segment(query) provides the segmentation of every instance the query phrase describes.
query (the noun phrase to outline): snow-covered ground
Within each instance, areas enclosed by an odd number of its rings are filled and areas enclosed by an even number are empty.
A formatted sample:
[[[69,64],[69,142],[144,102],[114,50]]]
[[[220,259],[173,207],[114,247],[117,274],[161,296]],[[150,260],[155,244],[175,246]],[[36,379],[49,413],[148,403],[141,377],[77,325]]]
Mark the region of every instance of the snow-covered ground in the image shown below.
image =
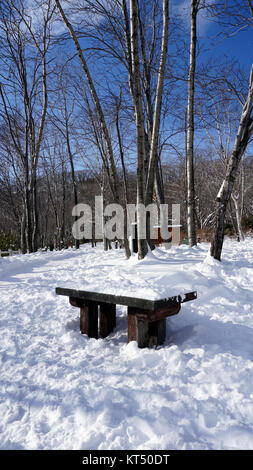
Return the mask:
[[[222,264],[209,257],[207,243],[192,249],[184,245],[165,251],[159,248],[140,263],[135,257],[126,262],[122,250],[102,251],[102,247],[92,248],[84,246],[78,251],[70,250],[13,256],[0,261],[0,449],[145,449],[149,450],[170,449],[253,449],[253,239],[247,239],[243,244],[227,240],[224,247]],[[199,299],[183,304],[179,314],[167,320],[167,337],[164,345],[156,349],[138,349],[135,342],[127,343],[126,307],[117,308],[117,327],[107,339],[91,339],[79,333],[79,310],[70,306],[67,297],[55,296],[55,286],[82,288],[150,298],[166,297],[191,290],[197,290]]]

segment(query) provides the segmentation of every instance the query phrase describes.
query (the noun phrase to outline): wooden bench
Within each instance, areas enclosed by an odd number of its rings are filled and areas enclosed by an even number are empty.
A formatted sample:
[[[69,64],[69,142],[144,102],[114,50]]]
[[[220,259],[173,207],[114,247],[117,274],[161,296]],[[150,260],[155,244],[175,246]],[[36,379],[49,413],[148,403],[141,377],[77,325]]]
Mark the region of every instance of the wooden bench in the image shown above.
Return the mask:
[[[197,298],[197,292],[186,293],[183,297],[179,295],[165,299],[155,300],[151,300],[85,291],[56,287],[56,295],[69,296],[69,301],[72,306],[80,308],[80,327],[81,333],[86,334],[91,338],[106,337],[112,332],[116,325],[116,305],[123,305],[128,307],[128,342],[136,340],[140,348],[163,344],[166,336],[166,317],[174,315],[180,311],[181,305],[183,303]]]

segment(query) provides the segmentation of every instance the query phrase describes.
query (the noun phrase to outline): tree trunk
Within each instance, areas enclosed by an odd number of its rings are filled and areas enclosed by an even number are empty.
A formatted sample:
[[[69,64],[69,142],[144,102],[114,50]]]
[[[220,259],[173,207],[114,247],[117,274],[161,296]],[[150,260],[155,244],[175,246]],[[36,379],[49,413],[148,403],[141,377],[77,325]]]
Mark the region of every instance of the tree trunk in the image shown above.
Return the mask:
[[[25,222],[26,220],[25,229],[25,235],[27,252],[30,253],[33,251],[32,244],[32,231],[33,233],[32,226],[32,210],[31,197],[31,193],[26,187],[25,189]]]
[[[219,192],[217,196],[216,207],[215,229],[211,245],[211,251],[210,249],[211,256],[220,261],[224,237],[224,227],[227,205],[232,193],[240,162],[245,151],[250,138],[253,132],[253,119],[251,115],[253,103],[253,64],[252,66],[250,75],[248,95],[243,108],[239,126],[233,149],[227,166],[226,175]]]
[[[59,0],[55,0],[56,4],[58,8],[62,18],[69,31],[74,43],[79,56],[83,71],[86,77],[87,81],[98,116],[102,131],[106,144],[108,158],[110,165],[110,170],[109,175],[112,175],[112,180],[111,189],[115,203],[120,203],[119,188],[119,182],[117,170],[116,165],[114,159],[113,148],[110,136],[101,104],[98,96],[83,53],[76,35],[74,30],[72,26],[68,20],[62,8]],[[125,247],[126,257],[129,257],[130,252],[128,244],[128,240],[126,237],[125,242]],[[103,161],[103,165],[108,162]]]
[[[66,181],[65,174],[64,161],[62,161],[62,205],[61,224],[60,241],[61,245],[63,241],[64,243],[65,237],[65,228],[66,208]]]
[[[78,196],[76,179],[75,172],[73,156],[71,149],[69,134],[68,121],[65,113],[66,118],[65,121],[66,138],[68,154],[71,168],[71,172],[72,182],[74,201],[74,205],[77,206],[78,202]],[[80,248],[80,242],[76,237],[75,239],[75,248],[78,249]],[[75,216],[75,222],[77,222],[79,216]],[[65,112],[66,114],[67,113],[66,104],[65,102]]]
[[[155,192],[158,204],[161,205],[161,204],[165,204],[165,200],[163,182],[163,178],[161,169],[159,163],[159,158],[157,158],[157,162],[155,176],[155,182],[154,180],[155,188]]]
[[[194,173],[194,102],[195,80],[196,54],[197,32],[197,16],[199,4],[199,0],[192,0],[191,5],[191,28],[190,51],[190,60],[188,80],[188,92],[187,115],[187,125],[186,148],[186,163],[187,203],[187,227],[189,243],[190,247],[196,245],[195,216],[195,196]]]
[[[21,219],[21,232],[20,236],[21,244],[21,250],[22,254],[25,254],[26,252],[26,246],[25,229],[26,225],[25,214],[25,207],[23,204],[23,211]]]
[[[124,246],[126,258],[129,259],[131,255],[130,246],[129,248],[128,231],[128,213],[127,206],[129,199],[128,194],[127,181],[127,177],[125,165],[124,154],[121,136],[119,122],[119,106],[117,106],[116,113],[116,128],[119,146],[120,155],[123,177],[124,199],[123,207],[124,209]]]
[[[120,202],[119,201],[118,193],[119,189],[117,171],[114,159],[113,152],[112,144],[108,129],[106,123],[105,117],[91,76],[85,58],[78,40],[74,30],[71,24],[68,20],[62,8],[59,0],[55,0],[56,4],[58,8],[62,18],[69,31],[74,43],[84,72],[87,80],[88,84],[99,118],[99,120],[104,138],[106,143],[108,155],[109,160],[113,179],[113,188],[114,198],[116,202]]]
[[[169,0],[163,0],[163,29],[161,51],[160,60],[157,83],[154,113],[154,117],[152,119],[152,132],[150,148],[150,152],[145,197],[145,202],[146,206],[151,204],[155,187],[157,195],[161,197],[160,191],[161,187],[159,179],[158,154],[158,143],[160,127],[161,113],[163,89],[168,46],[169,11]],[[150,225],[149,221],[150,217],[148,215],[146,228],[147,230],[147,236],[150,248],[153,249],[155,248],[154,240],[150,231]]]
[[[36,177],[34,183],[33,181],[33,186],[31,195],[32,199],[32,215],[33,221],[32,226],[33,224],[32,239],[32,252],[36,252],[38,248],[38,217],[37,198],[37,184]]]
[[[156,38],[156,9],[158,5],[154,1],[153,8],[152,27],[153,33],[152,42],[147,45],[143,26],[139,18],[140,41],[143,66],[144,84],[144,90],[146,102],[146,118],[147,120],[145,134],[145,152],[144,169],[145,179],[147,183],[149,172],[149,165],[151,154],[152,133],[154,126],[154,119],[158,118],[160,121],[160,113],[154,117],[153,101],[151,87],[152,89],[152,70],[154,67],[153,61],[154,61],[157,36]],[[158,82],[156,95],[159,100],[162,95],[163,81],[167,51],[169,16],[169,2],[165,1],[163,4],[163,32],[159,74],[159,83],[160,93],[158,90]],[[159,166],[158,143],[154,141],[153,142],[156,146],[155,164],[154,174],[152,174],[152,178],[154,178],[154,189],[158,205],[160,204],[164,204],[164,192],[162,182],[162,177]],[[151,249],[152,249],[150,244],[151,240],[147,239]],[[151,197],[147,204],[151,203]],[[156,106],[155,111],[159,108]],[[159,137],[159,132],[157,134]]]
[[[232,192],[231,197],[232,199],[234,204],[235,212],[236,216],[237,230],[240,241],[244,241],[245,238],[244,235],[242,228],[240,212],[238,198],[238,196],[235,196]]]
[[[150,150],[150,154],[146,188],[145,201],[146,205],[150,204],[152,200],[154,188],[155,174],[157,168],[158,154],[158,143],[160,126],[161,112],[163,89],[165,70],[168,46],[168,38],[169,16],[169,0],[163,0],[163,32],[161,50],[160,62],[157,82],[154,115],[152,129],[152,134]]]
[[[130,0],[130,21],[131,43],[132,76],[133,84],[133,93],[135,113],[137,148],[137,220],[138,242],[138,258],[143,259],[148,252],[146,239],[142,238],[141,234],[143,230],[145,222],[142,216],[142,212],[140,208],[144,203],[144,167],[145,145],[144,115],[143,113],[141,93],[140,74],[139,52],[138,29],[138,0]]]

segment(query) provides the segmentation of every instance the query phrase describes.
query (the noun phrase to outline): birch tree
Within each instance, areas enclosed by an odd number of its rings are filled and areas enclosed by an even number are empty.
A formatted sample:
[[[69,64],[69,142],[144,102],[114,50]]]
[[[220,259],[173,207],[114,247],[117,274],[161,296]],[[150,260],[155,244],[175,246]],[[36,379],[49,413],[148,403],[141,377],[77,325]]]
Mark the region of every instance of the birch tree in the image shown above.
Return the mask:
[[[249,87],[247,96],[243,105],[239,125],[232,152],[229,158],[226,174],[219,191],[216,200],[216,210],[215,229],[210,252],[213,257],[220,261],[222,251],[224,236],[224,229],[225,217],[228,204],[231,197],[234,186],[240,165],[253,131],[253,120],[252,116],[253,98],[253,64],[249,76]],[[243,30],[252,29],[253,23],[253,5],[252,0],[236,0],[233,2],[218,2],[215,10],[220,22],[223,26],[223,31],[224,37],[228,37],[233,36]],[[237,201],[234,196],[235,205]]]
[[[154,183],[157,179],[158,155],[158,143],[160,127],[162,102],[164,81],[166,63],[168,48],[169,15],[169,0],[163,0],[163,28],[161,48],[160,63],[158,73],[154,111],[154,115],[151,123],[152,127],[150,152],[147,177],[145,197],[145,201],[146,205],[151,204],[154,190]]]
[[[113,0],[106,9],[103,3],[97,1],[89,2],[86,7],[90,9],[90,17],[93,13],[101,17],[101,27],[92,25],[90,34],[94,43],[94,51],[100,50],[111,56],[127,69],[129,89],[134,109],[136,133],[137,192],[137,220],[139,227],[138,233],[141,234],[141,226],[145,225],[145,220],[140,221],[140,212],[138,208],[152,199],[154,188],[154,180],[157,184],[158,140],[159,136],[164,77],[167,52],[169,15],[168,17],[169,0],[163,0],[163,30],[160,48],[160,66],[158,71],[152,72],[149,85],[156,74],[156,100],[150,121],[150,152],[146,152],[145,112],[143,98],[143,86],[141,73],[144,68],[142,50],[144,39],[140,16],[140,6],[138,0],[129,0],[129,10],[126,0]],[[112,145],[109,141],[109,133],[106,129],[106,123],[101,111],[101,106],[86,62],[75,32],[60,4],[59,0],[55,0],[64,21],[76,46],[94,101],[103,130],[112,172],[113,181],[117,180],[115,161],[113,170],[113,158]],[[139,258],[143,258],[147,252],[147,242],[143,237],[139,237],[138,244]],[[113,48],[108,39],[108,34],[112,35],[113,45],[117,39],[117,46]],[[150,71],[154,69],[154,63],[150,61]],[[158,49],[158,41],[152,44]],[[86,32],[89,37],[89,27]],[[117,194],[115,199],[119,200]]]
[[[220,169],[220,181],[225,174],[231,149],[231,143],[234,135],[237,130],[241,106],[243,105],[243,85],[245,85],[245,76],[237,63],[229,61],[227,64],[215,64],[212,73],[212,67],[210,64],[202,70],[202,81],[201,85],[203,92],[203,98],[198,101],[197,111],[207,135],[209,141],[216,155],[221,162]],[[237,177],[231,197],[233,204],[236,217],[236,233],[240,240],[244,240],[244,236],[242,228],[242,219],[245,187],[244,180],[245,180],[244,165],[240,165],[240,170]]]
[[[156,172],[158,164],[158,142],[160,127],[161,113],[164,79],[168,47],[169,9],[169,0],[163,0],[163,28],[160,55],[160,61],[157,79],[154,112],[151,105],[150,90],[151,79],[150,74],[150,63],[148,66],[145,60],[144,45],[145,40],[140,24],[139,5],[137,0],[130,0],[130,24],[128,18],[128,14],[125,0],[122,0],[122,6],[124,21],[127,64],[129,79],[129,86],[134,106],[135,113],[137,148],[137,220],[138,234],[141,230],[141,226],[145,225],[149,244],[152,250],[155,246],[149,233],[149,216],[146,221],[141,219],[138,210],[140,204],[146,206],[152,202],[154,188],[154,184],[157,174]],[[148,119],[150,138],[149,154],[147,154],[145,143],[145,134],[143,100],[141,92],[140,59],[139,50],[142,50],[142,58],[144,65],[144,76],[147,84],[146,91],[148,114]],[[138,255],[141,260],[147,254],[147,245],[145,240],[138,238]]]
[[[66,145],[66,149],[69,163],[70,165],[73,195],[73,201],[76,207],[78,203],[78,195],[76,174],[75,167],[75,152],[73,148],[73,141],[72,136],[74,124],[76,122],[77,116],[75,115],[76,99],[73,93],[68,97],[67,84],[70,79],[67,66],[61,68],[59,72],[58,89],[58,93],[56,97],[57,102],[54,103],[50,110],[52,124],[56,127]],[[80,245],[80,241],[75,238],[75,248],[79,249]],[[79,217],[75,215],[75,223]]]
[[[194,173],[194,102],[195,80],[196,57],[197,35],[197,16],[200,4],[200,0],[191,0],[191,21],[190,44],[190,57],[188,77],[188,95],[187,106],[186,129],[186,187],[187,209],[187,228],[189,243],[190,247],[196,245],[195,214],[195,196]]]
[[[133,100],[135,113],[137,150],[137,219],[138,241],[138,255],[139,259],[144,258],[147,253],[147,245],[146,240],[140,236],[143,227],[146,223],[141,216],[140,205],[145,205],[145,187],[144,170],[145,148],[145,139],[144,120],[143,105],[141,95],[140,68],[139,51],[138,19],[138,0],[130,0],[130,37],[131,59],[131,71],[130,80],[131,92]]]
[[[245,152],[250,139],[253,133],[253,118],[252,114],[253,104],[253,64],[250,73],[248,94],[242,110],[240,121],[232,152],[229,158],[225,177],[219,191],[216,201],[215,230],[211,245],[211,251],[210,249],[211,256],[220,261],[222,251],[224,236],[224,227],[226,212],[229,200],[231,196],[241,160]]]
[[[38,164],[45,125],[48,102],[48,67],[47,58],[51,42],[50,33],[50,24],[54,11],[54,6],[50,0],[46,4],[37,2],[35,7],[41,7],[40,20],[34,20],[28,11],[23,0],[1,1],[0,9],[1,49],[1,63],[2,77],[0,85],[0,98],[2,105],[2,117],[7,124],[14,151],[22,166],[23,204],[22,226],[21,231],[22,251],[36,251],[37,247],[38,225],[37,202],[37,188],[36,181]]]
[[[68,29],[71,37],[75,45],[80,61],[84,74],[85,74],[89,89],[98,115],[104,138],[106,144],[107,152],[106,159],[104,162],[106,168],[110,168],[110,173],[108,173],[110,181],[110,185],[115,203],[120,203],[119,186],[119,180],[113,151],[113,147],[110,135],[103,110],[90,71],[83,52],[76,34],[72,25],[66,15],[63,9],[59,0],[55,0],[55,2],[59,11],[63,21]],[[128,240],[126,237],[124,240],[124,245],[127,259],[130,255]]]
[[[43,218],[43,229],[41,235],[43,245],[51,245],[53,244],[56,249],[61,249],[64,245],[65,239],[66,217],[66,201],[67,183],[66,179],[67,173],[67,160],[64,154],[64,146],[59,142],[63,137],[55,134],[51,138],[43,153],[42,167],[43,169],[44,193],[43,197],[46,198],[44,205],[45,214]],[[54,228],[54,234],[48,234],[48,230],[50,221]],[[54,226],[52,223],[52,215],[53,216]]]

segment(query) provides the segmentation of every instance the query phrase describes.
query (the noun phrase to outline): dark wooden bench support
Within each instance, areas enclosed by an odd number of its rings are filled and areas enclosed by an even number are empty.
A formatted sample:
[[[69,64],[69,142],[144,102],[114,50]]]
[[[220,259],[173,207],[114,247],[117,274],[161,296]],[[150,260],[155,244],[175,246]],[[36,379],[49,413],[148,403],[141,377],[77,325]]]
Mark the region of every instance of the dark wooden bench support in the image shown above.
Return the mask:
[[[139,309],[128,307],[128,342],[133,341],[137,341],[139,348],[150,347],[160,345],[164,343],[166,336],[166,317],[174,315],[178,313],[181,307],[180,303],[175,303],[174,305],[154,311]]]
[[[102,303],[100,305],[99,326],[100,336],[104,338],[106,337],[112,332],[116,325],[116,304]]]
[[[80,308],[80,330],[82,334],[87,334],[88,336],[88,307],[86,306],[84,306]]]
[[[166,318],[154,322],[150,322],[149,325],[149,344],[150,346],[157,345],[162,345],[164,342],[166,338]]]
[[[86,334],[91,338],[99,339],[98,338],[98,305],[94,302],[86,302],[88,303],[84,306],[80,308],[80,330],[82,334]]]
[[[100,303],[99,320],[99,332],[98,329],[98,303],[93,301],[89,301],[78,298],[69,297],[70,304],[75,307],[80,308],[80,330],[82,334],[87,334],[89,337],[98,339],[99,335],[104,338],[112,332],[116,325],[116,305],[107,303]]]
[[[140,319],[135,315],[128,314],[128,342],[133,341],[137,341],[139,348],[150,347],[160,345],[164,343],[166,336],[166,318],[161,320],[151,322],[144,320]]]

